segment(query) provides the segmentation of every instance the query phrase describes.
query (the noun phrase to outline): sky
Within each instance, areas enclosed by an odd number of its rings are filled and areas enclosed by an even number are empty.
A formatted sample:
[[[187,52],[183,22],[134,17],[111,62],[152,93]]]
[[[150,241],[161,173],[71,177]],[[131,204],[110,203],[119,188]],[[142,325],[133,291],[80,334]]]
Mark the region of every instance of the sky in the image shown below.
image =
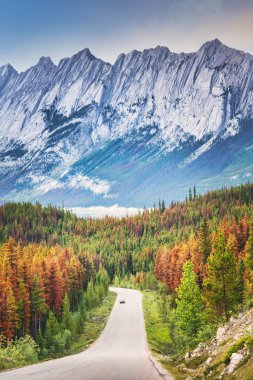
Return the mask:
[[[113,63],[121,52],[126,53],[134,49],[141,50],[159,45],[166,46],[173,52],[190,52],[198,50],[204,42],[217,38],[227,45],[253,54],[253,0],[0,0],[0,66],[10,63],[20,72],[37,63],[41,56],[50,56],[56,65],[61,58],[70,56],[83,49],[88,47],[95,56],[109,62]]]

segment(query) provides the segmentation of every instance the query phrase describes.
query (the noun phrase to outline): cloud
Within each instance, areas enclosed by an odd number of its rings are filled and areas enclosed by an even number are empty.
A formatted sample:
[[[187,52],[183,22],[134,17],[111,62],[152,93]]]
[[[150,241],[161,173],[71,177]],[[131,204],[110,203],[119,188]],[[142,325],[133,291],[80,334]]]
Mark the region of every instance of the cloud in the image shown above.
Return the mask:
[[[139,214],[138,213],[143,211],[143,209],[140,209],[132,207],[127,208],[119,206],[120,205],[116,204],[115,205],[108,207],[101,206],[81,207],[74,207],[70,209],[75,214],[80,217],[89,218],[89,217],[96,218],[101,218],[105,216],[123,217],[127,215],[129,215],[127,216]]]
[[[68,187],[76,189],[81,188],[92,191],[95,194],[103,194],[107,195],[110,190],[110,185],[108,181],[95,178],[94,179],[87,177],[89,176],[84,176],[80,174],[76,174],[78,175],[72,177],[69,181],[67,185],[68,185]]]

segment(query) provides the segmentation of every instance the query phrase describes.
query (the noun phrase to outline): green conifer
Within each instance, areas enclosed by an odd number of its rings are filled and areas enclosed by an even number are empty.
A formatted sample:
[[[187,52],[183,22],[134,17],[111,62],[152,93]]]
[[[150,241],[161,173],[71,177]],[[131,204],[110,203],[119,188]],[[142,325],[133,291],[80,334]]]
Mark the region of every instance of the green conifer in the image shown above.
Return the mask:
[[[188,261],[184,264],[183,271],[183,275],[177,292],[178,296],[176,300],[177,307],[176,310],[176,324],[178,328],[182,331],[185,337],[187,343],[190,348],[194,343],[194,339],[197,335],[202,325],[203,317],[203,303],[201,297],[201,293],[196,280],[196,275],[194,271],[192,262]]]
[[[217,317],[225,317],[228,322],[229,316],[235,309],[238,300],[237,287],[237,282],[234,280],[237,278],[235,257],[233,253],[226,244],[225,239],[221,231],[219,231],[211,254],[208,259],[207,273],[207,277],[204,281],[204,296],[206,304],[210,312],[210,315]]]
[[[200,245],[200,251],[202,255],[202,261],[205,265],[210,254],[212,249],[211,240],[211,236],[208,224],[207,219],[208,218],[204,217],[200,227],[200,233],[199,237]]]

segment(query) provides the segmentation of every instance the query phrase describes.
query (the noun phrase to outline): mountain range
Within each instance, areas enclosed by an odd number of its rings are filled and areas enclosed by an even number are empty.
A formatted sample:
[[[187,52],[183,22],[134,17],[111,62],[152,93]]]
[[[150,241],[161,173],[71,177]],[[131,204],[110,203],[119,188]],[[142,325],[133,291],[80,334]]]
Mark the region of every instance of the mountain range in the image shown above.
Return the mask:
[[[159,46],[141,52],[134,50],[127,54],[120,54],[113,65],[93,56],[87,48],[71,57],[63,59],[56,66],[49,57],[42,57],[37,64],[24,72],[18,73],[10,64],[0,67],[0,198],[2,203],[9,200],[22,201],[30,200],[59,205],[63,202],[67,207],[101,205],[110,206],[116,203],[126,207],[152,206],[160,197],[167,201],[184,198],[189,187],[196,186],[199,192],[223,186],[235,185],[253,180],[253,56],[226,46],[216,39],[206,43],[195,53],[173,53],[166,47]]]

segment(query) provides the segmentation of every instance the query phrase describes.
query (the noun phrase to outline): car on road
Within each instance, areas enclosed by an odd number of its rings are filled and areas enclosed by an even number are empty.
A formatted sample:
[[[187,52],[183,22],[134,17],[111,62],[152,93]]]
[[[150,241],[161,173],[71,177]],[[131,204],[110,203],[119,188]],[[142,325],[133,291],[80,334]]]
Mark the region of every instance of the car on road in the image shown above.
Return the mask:
[[[125,299],[120,299],[120,304],[125,304]]]

